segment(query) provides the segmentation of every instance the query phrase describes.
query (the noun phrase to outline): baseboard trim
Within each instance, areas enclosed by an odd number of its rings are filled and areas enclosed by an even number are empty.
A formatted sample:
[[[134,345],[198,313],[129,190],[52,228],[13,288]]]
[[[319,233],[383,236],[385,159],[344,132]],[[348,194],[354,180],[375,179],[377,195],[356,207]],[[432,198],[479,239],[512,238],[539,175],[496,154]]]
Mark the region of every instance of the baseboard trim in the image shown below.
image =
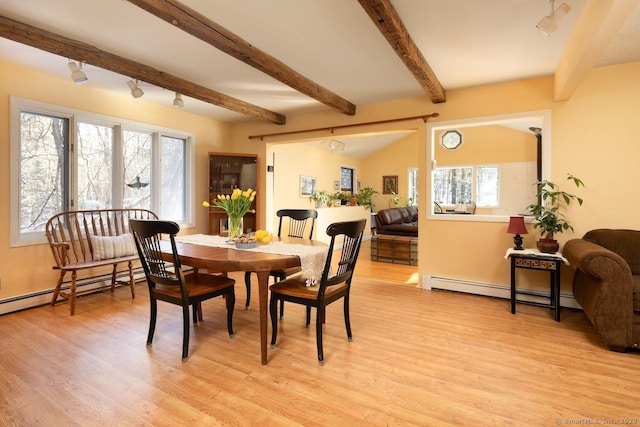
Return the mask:
[[[422,276],[422,288],[427,290],[436,289],[453,291],[471,294],[487,296],[505,299],[510,299],[510,288],[493,284],[441,277],[425,275]],[[535,295],[518,295],[518,299],[536,302],[548,302],[548,294],[543,291],[533,290],[528,290]],[[572,294],[561,293],[560,298],[560,303],[561,307],[581,309],[579,305]]]
[[[8,298],[0,300],[0,315],[7,314],[13,312],[45,305],[50,304],[53,294],[53,289],[40,291]],[[110,280],[99,279],[101,280],[88,280],[77,284],[77,290],[82,291],[84,295],[93,291],[98,292],[106,290],[110,284]],[[145,278],[143,270],[134,271],[134,279],[136,282]],[[117,276],[119,280],[128,280],[128,273],[123,273]],[[69,286],[63,286],[63,290],[68,290]],[[59,301],[63,304],[63,299]]]

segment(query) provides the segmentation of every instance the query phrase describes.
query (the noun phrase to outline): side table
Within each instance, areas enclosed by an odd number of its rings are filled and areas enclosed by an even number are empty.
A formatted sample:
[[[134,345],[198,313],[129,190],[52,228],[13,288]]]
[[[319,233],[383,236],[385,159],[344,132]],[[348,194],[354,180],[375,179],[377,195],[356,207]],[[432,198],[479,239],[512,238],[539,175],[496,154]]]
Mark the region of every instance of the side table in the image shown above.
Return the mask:
[[[516,311],[516,302],[534,305],[543,307],[547,307],[555,311],[555,320],[560,322],[560,297],[561,267],[563,263],[569,264],[567,260],[559,253],[551,254],[543,253],[536,249],[515,250],[511,248],[506,251],[505,259],[511,259],[511,311],[514,315]],[[516,285],[516,268],[547,271],[550,273],[550,282],[549,303],[543,303],[534,301],[522,300],[517,299],[517,294],[541,296],[535,292],[523,290],[517,290]]]

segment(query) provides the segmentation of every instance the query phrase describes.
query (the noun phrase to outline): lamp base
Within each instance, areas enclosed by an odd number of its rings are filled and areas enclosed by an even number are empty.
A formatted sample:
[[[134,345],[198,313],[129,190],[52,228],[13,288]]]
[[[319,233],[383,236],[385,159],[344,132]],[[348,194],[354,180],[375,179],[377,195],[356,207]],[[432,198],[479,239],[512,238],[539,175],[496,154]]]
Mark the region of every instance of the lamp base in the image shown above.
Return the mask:
[[[516,250],[524,250],[524,248],[522,246],[523,239],[522,238],[519,234],[516,234],[514,237],[514,243],[515,245],[513,249]]]

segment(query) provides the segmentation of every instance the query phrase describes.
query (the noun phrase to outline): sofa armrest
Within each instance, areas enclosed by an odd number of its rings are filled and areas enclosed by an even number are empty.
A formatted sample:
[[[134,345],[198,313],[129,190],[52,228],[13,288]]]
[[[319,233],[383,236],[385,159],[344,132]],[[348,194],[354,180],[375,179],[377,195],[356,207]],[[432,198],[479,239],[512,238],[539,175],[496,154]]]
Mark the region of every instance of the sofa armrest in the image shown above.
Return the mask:
[[[572,266],[596,278],[604,280],[611,275],[615,275],[624,278],[628,278],[629,286],[631,286],[631,270],[627,262],[619,255],[612,251],[592,242],[581,239],[572,239],[565,244],[563,250],[563,254]]]
[[[563,254],[576,270],[573,280],[573,295],[597,331],[611,348],[623,348],[632,345],[633,313],[633,285],[631,268],[625,260],[618,254],[595,243],[580,239],[572,239],[564,245]]]

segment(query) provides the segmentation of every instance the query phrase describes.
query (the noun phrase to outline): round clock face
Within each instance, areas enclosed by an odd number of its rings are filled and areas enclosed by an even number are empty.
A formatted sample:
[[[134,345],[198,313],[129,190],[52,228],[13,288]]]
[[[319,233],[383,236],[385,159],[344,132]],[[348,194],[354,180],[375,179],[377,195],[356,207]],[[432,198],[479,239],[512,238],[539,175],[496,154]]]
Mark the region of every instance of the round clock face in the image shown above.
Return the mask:
[[[442,145],[447,149],[454,149],[458,147],[462,142],[462,134],[455,130],[449,130],[444,133],[442,137]]]

